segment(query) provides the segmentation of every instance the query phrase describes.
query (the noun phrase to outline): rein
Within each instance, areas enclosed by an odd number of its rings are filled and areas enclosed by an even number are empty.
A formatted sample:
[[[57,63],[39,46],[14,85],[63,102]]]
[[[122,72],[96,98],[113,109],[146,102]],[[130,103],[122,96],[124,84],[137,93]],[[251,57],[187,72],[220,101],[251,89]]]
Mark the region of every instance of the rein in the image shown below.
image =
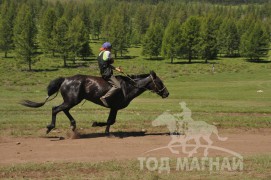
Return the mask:
[[[158,92],[154,91],[155,90],[150,90],[144,87],[141,88],[145,88],[143,89],[148,90],[155,93],[159,93],[163,91],[166,87],[165,86],[161,89],[159,91],[159,87],[158,89],[157,85],[154,80],[153,76],[150,74],[152,81],[155,87]],[[123,72],[121,73],[123,74],[128,78],[135,83],[136,83],[136,81],[130,77],[130,76]],[[133,85],[134,87],[139,88],[140,88],[140,87]]]

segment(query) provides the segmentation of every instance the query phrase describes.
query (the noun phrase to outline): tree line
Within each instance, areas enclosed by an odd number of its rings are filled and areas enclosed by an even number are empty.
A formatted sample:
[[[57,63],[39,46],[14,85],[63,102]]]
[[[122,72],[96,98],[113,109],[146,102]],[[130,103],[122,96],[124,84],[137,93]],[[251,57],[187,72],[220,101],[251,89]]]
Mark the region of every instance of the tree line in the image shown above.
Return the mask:
[[[220,56],[237,57],[241,56],[254,60],[258,60],[267,55],[270,43],[271,27],[271,4],[266,1],[255,3],[246,1],[241,5],[242,1],[238,1],[238,5],[225,5],[226,1],[210,0],[202,1],[172,0],[141,0],[136,1],[126,0],[119,1],[115,0],[96,0],[92,1],[82,0],[59,1],[47,0],[0,0],[0,48],[7,58],[9,53],[14,51],[18,60],[27,64],[30,71],[32,65],[40,54],[48,56],[61,56],[65,67],[68,59],[87,58],[93,55],[90,45],[92,40],[99,40],[110,41],[113,45],[115,57],[122,56],[127,53],[127,49],[133,46],[142,46],[142,55],[152,59],[161,56],[170,59],[172,63],[176,58],[186,58],[190,63],[194,59],[203,59],[207,62]]]

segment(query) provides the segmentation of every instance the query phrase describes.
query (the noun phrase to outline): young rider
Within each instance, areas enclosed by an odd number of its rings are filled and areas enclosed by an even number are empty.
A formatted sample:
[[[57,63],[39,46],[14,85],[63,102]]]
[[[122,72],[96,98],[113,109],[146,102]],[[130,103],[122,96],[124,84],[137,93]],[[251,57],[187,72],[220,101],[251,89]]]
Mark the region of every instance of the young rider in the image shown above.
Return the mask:
[[[98,59],[98,63],[100,70],[101,75],[103,79],[107,81],[112,86],[110,90],[103,96],[100,99],[106,107],[108,107],[107,98],[113,95],[120,90],[121,90],[121,86],[120,83],[113,74],[113,70],[117,70],[118,72],[122,72],[122,69],[119,67],[115,67],[111,65],[114,63],[114,59],[112,58],[111,51],[112,47],[110,43],[109,42],[105,42],[100,49],[100,52],[97,59]]]

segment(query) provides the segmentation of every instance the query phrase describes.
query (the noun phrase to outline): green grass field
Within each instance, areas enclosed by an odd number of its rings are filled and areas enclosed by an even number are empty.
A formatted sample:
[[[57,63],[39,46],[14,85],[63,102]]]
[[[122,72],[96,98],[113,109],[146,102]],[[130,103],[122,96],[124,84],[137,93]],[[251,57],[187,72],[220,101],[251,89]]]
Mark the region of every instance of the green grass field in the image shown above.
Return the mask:
[[[242,172],[230,172],[216,171],[212,172],[206,171],[178,171],[171,169],[169,174],[165,173],[152,172],[145,170],[140,170],[138,166],[138,161],[112,161],[97,163],[46,163],[38,164],[30,163],[21,165],[4,167],[0,167],[0,176],[11,177],[18,179],[21,177],[24,177],[28,179],[54,179],[51,174],[55,175],[56,179],[111,179],[117,180],[124,179],[130,179],[134,180],[143,179],[149,180],[168,179],[221,179],[225,180],[232,179],[248,180],[259,179],[267,179],[271,177],[270,171],[266,173],[266,171],[271,169],[270,159],[271,160],[270,156],[262,155],[260,156],[254,156],[249,158],[244,162],[246,165],[246,169]],[[174,164],[173,160],[171,163]]]
[[[163,99],[148,91],[133,101],[129,107],[119,112],[117,122],[113,127],[115,131],[124,131],[129,130],[130,126],[125,127],[128,122],[134,125],[133,130],[146,126],[152,130],[150,122],[163,112],[167,110],[174,112],[181,112],[179,102],[184,101],[191,110],[194,120],[201,120],[211,123],[215,123],[219,124],[221,128],[244,127],[249,128],[267,128],[271,126],[271,121],[270,117],[271,111],[271,85],[270,75],[271,63],[267,62],[263,63],[252,63],[240,58],[232,59],[221,58],[208,64],[197,61],[188,65],[186,60],[176,60],[174,65],[167,62],[169,60],[147,60],[140,56],[140,48],[134,48],[130,50],[129,56],[136,58],[128,59],[116,59],[115,66],[122,66],[126,73],[131,74],[138,74],[147,73],[153,69],[163,81],[170,93],[169,98]],[[0,111],[1,115],[0,124],[1,134],[5,134],[15,136],[36,136],[37,130],[46,126],[50,121],[51,111],[51,107],[60,104],[62,100],[60,94],[55,100],[48,103],[43,107],[38,109],[32,109],[21,106],[17,103],[23,99],[28,99],[36,101],[43,101],[47,94],[46,87],[51,80],[59,76],[69,76],[77,74],[82,74],[99,75],[97,64],[94,56],[92,61],[80,61],[75,64],[70,62],[70,68],[62,68],[62,59],[56,58],[49,58],[42,56],[38,62],[33,67],[35,71],[29,72],[24,70],[24,66],[17,64],[15,58],[1,59],[0,80],[1,84],[0,91]],[[106,120],[107,116],[108,110],[88,102],[84,104],[82,102],[71,111],[78,123],[78,127],[85,128],[90,128],[90,123],[97,120],[101,121]],[[63,113],[59,113],[57,123],[57,128],[68,128],[69,122]],[[212,72],[212,67],[214,63],[214,72]],[[98,49],[98,46],[92,49]]]
[[[243,180],[266,179],[270,179],[271,175],[270,173],[271,165],[270,161],[271,157],[266,155],[260,155],[247,158],[244,162],[246,166],[244,171],[235,171],[231,172],[219,171],[210,171],[206,170],[200,171],[177,171],[171,168],[170,173],[160,172],[162,173],[147,171],[149,170],[140,170],[138,166],[138,161],[134,160],[127,161],[111,161],[95,163],[61,163],[49,162],[37,164],[35,163],[29,163],[12,166],[0,166],[0,177],[10,177],[10,179],[93,179],[98,180],[102,179],[127,180],[125,179],[137,180],[141,179],[148,180],[171,179],[213,179],[211,180],[220,179],[225,180],[234,179]],[[173,159],[170,164],[172,168],[176,162]]]
[[[141,48],[131,48],[128,54],[129,58],[120,58],[115,61],[115,66],[122,66],[125,72],[129,74],[142,74],[154,70],[168,88],[170,95],[167,99],[163,99],[148,91],[133,101],[129,107],[119,112],[116,124],[112,126],[112,132],[139,131],[145,129],[149,132],[166,131],[166,128],[153,128],[150,122],[167,110],[178,113],[182,111],[179,102],[184,101],[191,110],[193,119],[217,124],[219,128],[271,128],[271,122],[271,75],[271,58],[263,63],[252,63],[240,58],[220,58],[207,64],[198,60],[188,65],[186,60],[175,60],[175,64],[170,64],[168,60],[148,60],[140,55]],[[98,67],[94,56],[91,61],[79,61],[75,64],[69,62],[69,68],[62,68],[63,63],[61,59],[41,56],[39,61],[33,66],[34,71],[30,72],[26,71],[24,65],[17,64],[15,58],[0,58],[0,136],[23,137],[39,137],[45,134],[44,128],[51,121],[51,106],[59,105],[62,101],[60,94],[54,101],[47,103],[44,107],[37,109],[26,108],[18,104],[19,100],[27,99],[35,101],[43,101],[47,94],[46,89],[49,81],[59,76],[71,76],[77,74],[99,75]],[[41,178],[31,176],[32,171],[39,172],[49,178],[49,172],[61,167],[61,171],[56,172],[57,177],[65,179],[72,179],[76,177],[80,180],[90,176],[94,179],[125,179],[130,173],[134,179],[177,179],[181,176],[193,179],[199,179],[204,176],[213,179],[243,179],[270,178],[270,174],[258,175],[270,169],[270,156],[256,156],[248,158],[246,163],[250,170],[248,174],[244,172],[231,173],[231,172],[221,174],[215,173],[210,176],[208,171],[199,172],[172,173],[168,175],[148,172],[134,171],[135,161],[92,163],[58,163],[28,164],[0,167],[0,171],[3,177],[21,178],[25,172],[27,178]],[[91,128],[92,121],[105,121],[109,110],[87,102],[80,104],[70,111],[77,121],[77,127],[82,128],[89,133],[96,132],[103,132],[104,128]],[[61,130],[69,130],[69,121],[63,113],[59,113],[56,126]],[[94,54],[98,54],[98,43],[93,45]],[[212,71],[213,63],[215,69]],[[74,173],[79,171],[80,175]]]

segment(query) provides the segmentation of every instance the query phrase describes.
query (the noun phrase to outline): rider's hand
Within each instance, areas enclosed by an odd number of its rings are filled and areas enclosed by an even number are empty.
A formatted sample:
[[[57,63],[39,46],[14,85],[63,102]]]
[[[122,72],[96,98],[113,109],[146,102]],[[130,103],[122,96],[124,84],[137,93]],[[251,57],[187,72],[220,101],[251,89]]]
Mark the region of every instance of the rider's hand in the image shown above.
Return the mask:
[[[115,69],[119,72],[123,72],[121,68],[122,67],[116,67]]]

